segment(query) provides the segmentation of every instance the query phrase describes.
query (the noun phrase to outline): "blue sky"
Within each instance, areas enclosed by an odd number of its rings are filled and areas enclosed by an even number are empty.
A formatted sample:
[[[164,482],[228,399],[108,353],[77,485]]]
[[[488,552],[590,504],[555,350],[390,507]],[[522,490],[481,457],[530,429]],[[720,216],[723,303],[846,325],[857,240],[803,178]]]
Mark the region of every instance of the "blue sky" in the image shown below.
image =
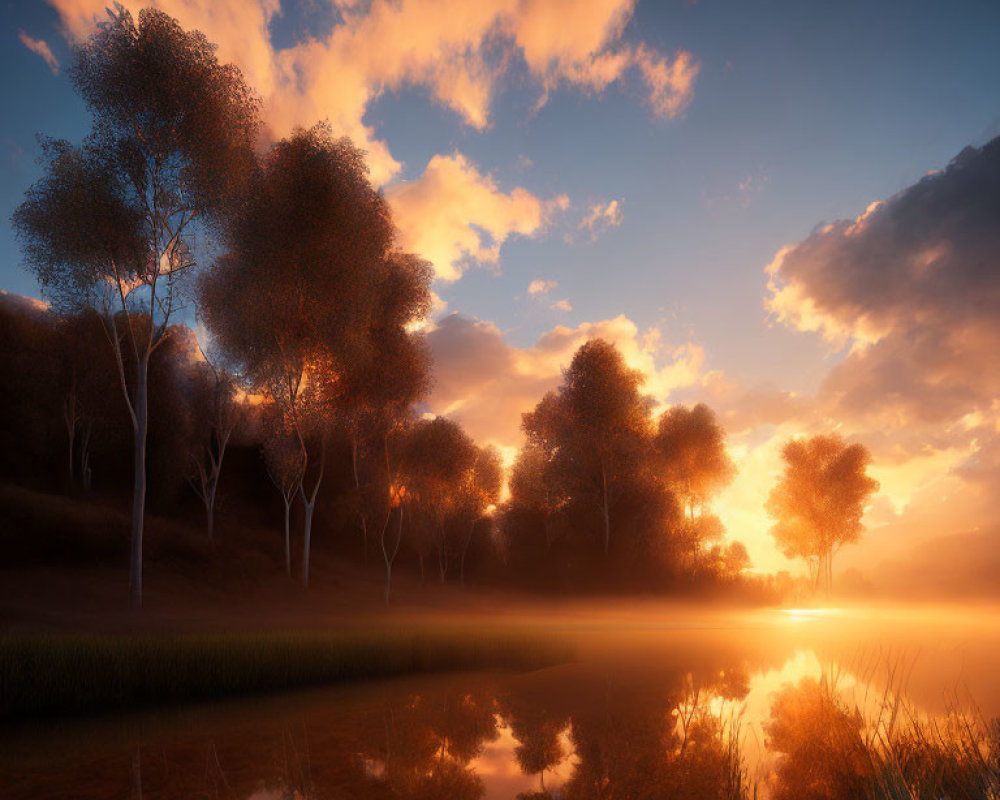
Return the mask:
[[[942,3],[638,2],[622,36],[624,42],[644,42],[669,54],[682,47],[695,55],[701,66],[690,103],[680,117],[662,120],[652,113],[636,80],[622,80],[597,93],[568,86],[557,88],[543,108],[533,111],[539,88],[515,66],[499,85],[489,130],[478,131],[432,100],[425,86],[409,86],[386,92],[370,105],[365,118],[404,166],[399,178],[417,178],[433,154],[461,152],[506,191],[521,185],[541,198],[566,193],[572,205],[542,233],[504,242],[499,265],[469,270],[460,281],[438,288],[450,309],[497,322],[515,344],[526,345],[557,322],[571,325],[625,313],[642,328],[658,323],[678,344],[695,334],[711,367],[749,373],[806,391],[823,375],[814,345],[768,328],[762,302],[765,291],[763,269],[781,245],[801,239],[818,223],[857,215],[873,200],[886,197],[948,162],[961,148],[1000,133],[1000,6],[990,2]],[[6,220],[35,176],[36,132],[77,139],[86,131],[87,118],[62,69],[57,76],[17,39],[20,32],[46,42],[64,67],[71,58],[58,11],[44,2],[10,4],[3,10],[3,100],[0,210]],[[288,46],[307,31],[325,33],[338,17],[320,4],[286,3],[271,25],[274,43]],[[590,205],[623,198],[623,223],[595,240],[563,241]],[[38,289],[22,268],[9,225],[0,226],[0,287],[35,295]],[[555,280],[574,309],[568,313],[524,301],[526,287],[534,277]],[[786,353],[779,364],[773,350]]]
[[[477,264],[461,258],[461,277],[434,284],[446,308],[507,347],[516,373],[537,388],[559,379],[553,364],[572,353],[539,347],[539,340],[563,325],[572,344],[623,314],[633,326],[631,361],[662,370],[659,400],[712,396],[710,373],[747,389],[813,397],[852,346],[852,339],[827,339],[769,315],[767,266],[783,246],[798,244],[824,223],[859,217],[872,201],[885,200],[948,162],[967,145],[981,145],[1000,133],[1000,4],[992,0],[956,2],[746,2],[619,0],[489,0],[497,15],[454,22],[461,5],[369,2],[345,9],[316,0],[280,3],[228,0],[222,2],[163,0],[158,5],[220,43],[220,54],[264,81],[265,114],[276,136],[328,114],[336,131],[368,141],[375,175],[408,223],[403,242],[462,249],[456,237],[497,224],[498,259]],[[87,114],[68,84],[69,41],[87,34],[104,0],[7,3],[0,15],[3,114],[0,133],[0,289],[38,297],[39,289],[23,268],[7,219],[37,174],[35,132],[79,140],[88,128]],[[453,190],[482,189],[482,204],[439,233],[449,242],[429,242],[446,181],[434,184],[428,166],[436,156],[466,181]],[[683,51],[697,64],[697,74],[665,85],[678,104],[666,113],[656,105],[656,82],[643,71],[648,65],[674,66]],[[469,398],[456,395],[436,399],[485,439]],[[786,427],[746,430],[736,445],[747,458]],[[620,217],[593,232],[578,227],[591,210],[617,200]],[[57,75],[23,39],[45,42],[60,65]],[[304,84],[290,85],[278,54],[291,54]],[[605,55],[626,59],[602,79],[594,77]],[[465,74],[479,75],[479,94],[454,87]],[[502,412],[513,416],[528,399],[527,388]],[[527,294],[533,280],[556,282],[547,293]],[[912,479],[925,485],[955,460]],[[685,357],[692,361],[678,378],[668,367]],[[490,201],[516,196],[503,215]],[[393,49],[411,54],[392,64]],[[496,433],[498,444],[517,443]],[[552,308],[564,299],[572,310]]]

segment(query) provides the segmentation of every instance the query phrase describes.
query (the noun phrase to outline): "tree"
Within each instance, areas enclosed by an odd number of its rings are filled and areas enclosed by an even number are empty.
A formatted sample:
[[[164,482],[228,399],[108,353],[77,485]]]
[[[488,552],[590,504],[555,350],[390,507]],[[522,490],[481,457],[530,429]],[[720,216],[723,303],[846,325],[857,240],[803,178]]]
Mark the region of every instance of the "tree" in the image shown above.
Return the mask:
[[[476,447],[475,460],[470,468],[465,472],[457,489],[456,508],[457,523],[464,529],[461,539],[460,554],[460,581],[464,586],[466,556],[474,534],[477,524],[489,515],[499,501],[503,483],[503,466],[499,451],[494,446]]]
[[[569,504],[570,498],[565,494],[565,490],[550,474],[551,468],[550,453],[542,446],[528,442],[519,452],[512,467],[509,482],[512,506],[533,512],[541,516],[545,542],[545,550],[549,551],[556,537],[555,526],[557,514]]]
[[[291,576],[290,516],[292,504],[300,486],[301,452],[298,443],[290,432],[284,430],[280,418],[272,421],[265,435],[262,450],[268,476],[282,496],[284,511],[284,556],[286,575]]]
[[[355,497],[363,540],[363,553],[367,562],[369,517],[393,502],[393,474],[389,443],[393,433],[405,426],[413,404],[425,397],[430,388],[430,354],[423,335],[407,329],[411,323],[424,317],[430,309],[431,264],[410,254],[395,252],[387,259],[377,287],[378,295],[365,359],[355,358],[340,377],[341,409],[350,442]]]
[[[189,484],[205,506],[207,535],[209,541],[214,541],[214,516],[216,497],[223,464],[230,440],[240,420],[241,404],[237,398],[238,388],[235,377],[213,363],[198,343],[202,358],[190,365],[188,380],[189,396],[188,400],[194,437],[190,454],[190,466],[187,476]]]
[[[527,435],[529,446],[541,449],[548,463],[546,474],[561,496],[589,498],[601,513],[603,553],[608,556],[612,536],[612,515],[616,501],[645,459],[645,449],[649,434],[650,401],[639,392],[643,374],[627,367],[621,355],[614,346],[601,339],[593,339],[579,348],[565,374],[562,386],[544,397],[534,411],[524,414],[522,427]]]
[[[654,442],[659,461],[658,466],[665,480],[682,500],[693,522],[695,506],[702,507],[713,494],[730,482],[734,476],[735,469],[725,450],[725,434],[711,409],[702,402],[689,409],[680,405],[671,407],[660,416]]]
[[[866,470],[871,461],[871,453],[861,443],[847,444],[839,435],[820,435],[810,438],[791,439],[783,448],[784,470],[778,482],[771,492],[765,508],[776,521],[770,532],[786,556],[805,558],[815,566],[815,585],[822,585],[828,593],[832,589],[832,561],[835,554],[843,545],[857,541],[864,530],[861,520],[869,497],[879,490],[879,483],[868,475]]]
[[[141,607],[143,518],[145,509],[149,363],[151,354],[168,335],[170,318],[178,306],[177,277],[195,265],[191,236],[197,228],[206,229],[213,214],[240,189],[253,162],[253,145],[258,127],[257,103],[236,67],[218,64],[213,47],[201,33],[184,31],[172,18],[154,9],[142,10],[137,21],[121,5],[76,54],[70,79],[94,115],[94,129],[81,148],[62,141],[42,141],[44,176],[31,187],[13,219],[28,265],[57,305],[65,309],[91,307],[101,313],[109,343],[115,353],[121,385],[133,430],[134,463],[129,584],[131,605]],[[132,379],[125,374],[125,351],[132,354]]]
[[[671,407],[660,416],[653,444],[657,459],[657,468],[666,484],[682,503],[688,515],[685,528],[691,555],[692,567],[697,566],[697,555],[705,541],[720,538],[723,532],[718,518],[704,516],[704,508],[710,497],[731,481],[735,474],[735,469],[725,450],[725,435],[712,410],[700,403],[691,408],[679,405]],[[695,513],[696,506],[699,510],[697,519]]]
[[[113,390],[117,376],[106,372],[111,363],[105,350],[106,343],[99,317],[91,312],[61,315],[58,321],[53,344],[56,349],[55,357],[60,364],[60,389],[63,395],[61,410],[67,436],[67,469],[68,489],[71,493],[76,483],[77,465],[84,490],[89,492],[91,485],[91,442],[95,423],[101,415],[101,408],[105,401],[105,389],[110,384]]]
[[[427,308],[429,274],[424,264],[395,250],[395,233],[385,199],[369,183],[363,153],[345,139],[334,140],[328,125],[318,125],[278,142],[265,157],[243,202],[225,221],[226,250],[201,286],[201,305],[207,325],[239,371],[253,384],[270,396],[299,445],[301,456],[298,492],[304,507],[303,582],[308,585],[313,510],[324,475],[328,435],[335,424],[341,428],[351,412],[365,406],[358,397],[357,369],[377,369],[375,357],[388,351],[384,344]]]
[[[475,469],[479,451],[474,443],[458,424],[443,417],[436,417],[429,420],[421,420],[412,427],[405,443],[401,479],[409,494],[415,497],[437,555],[440,581],[444,583],[454,547],[449,528],[460,503],[460,488],[464,479]]]

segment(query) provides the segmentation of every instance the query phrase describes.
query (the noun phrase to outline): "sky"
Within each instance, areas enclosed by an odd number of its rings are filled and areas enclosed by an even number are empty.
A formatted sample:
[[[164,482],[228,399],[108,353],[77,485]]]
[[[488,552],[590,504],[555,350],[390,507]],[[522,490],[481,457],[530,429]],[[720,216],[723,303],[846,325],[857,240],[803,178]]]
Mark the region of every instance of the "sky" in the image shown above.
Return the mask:
[[[843,551],[845,567],[928,559],[930,553],[1000,552],[1000,324],[991,318],[1000,298],[1000,152],[983,146],[1000,134],[1000,7],[994,0],[830,3],[669,0],[156,0],[156,5],[219,44],[219,58],[239,66],[261,97],[270,140],[323,119],[366,150],[372,181],[386,192],[402,245],[433,262],[435,310],[425,329],[436,361],[430,410],[459,420],[478,441],[498,444],[509,460],[520,442],[520,416],[556,385],[574,350],[591,336],[604,336],[649,375],[645,388],[660,406],[703,401],[717,409],[740,474],[714,504],[733,538],[744,540],[759,570],[795,568],[772,546],[763,504],[780,468],[780,445],[794,435],[835,431],[870,446],[882,490],[866,514],[866,544]],[[8,218],[38,174],[36,133],[79,141],[90,123],[66,76],[72,50],[104,15],[105,0],[41,0],[5,4],[0,19],[0,105],[0,288],[38,298],[41,290],[22,266]]]

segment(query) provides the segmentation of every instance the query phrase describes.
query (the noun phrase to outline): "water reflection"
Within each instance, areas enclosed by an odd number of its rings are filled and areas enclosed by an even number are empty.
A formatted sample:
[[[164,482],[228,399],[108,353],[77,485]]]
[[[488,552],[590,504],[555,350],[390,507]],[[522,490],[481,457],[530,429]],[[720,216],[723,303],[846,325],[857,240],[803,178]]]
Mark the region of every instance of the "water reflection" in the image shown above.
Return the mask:
[[[900,692],[899,670],[881,682],[873,672],[849,671],[828,651],[754,634],[740,641],[725,630],[712,635],[634,636],[631,646],[611,637],[580,662],[525,675],[474,675],[429,677],[107,719],[46,724],[0,732],[0,797],[11,798],[278,800],[396,799],[401,800],[654,800],[735,800],[757,796],[777,800],[847,800],[851,798],[1000,798],[1000,726],[989,714],[960,716],[913,706]]]
[[[300,696],[289,714],[265,707],[255,722],[242,709],[233,720],[224,709],[178,712],[157,720],[131,720],[127,732],[108,722],[97,731],[73,725],[63,730],[30,733],[2,757],[2,777],[11,797],[251,798],[255,800],[353,798],[472,800],[476,798],[552,798],[737,797],[730,729],[713,704],[719,698],[739,699],[748,693],[747,673],[738,667],[702,673],[660,672],[656,682],[633,681],[572,666],[528,676],[481,677],[427,681],[426,687],[384,687],[360,704],[338,692]],[[40,748],[40,738],[49,738],[48,748]]]

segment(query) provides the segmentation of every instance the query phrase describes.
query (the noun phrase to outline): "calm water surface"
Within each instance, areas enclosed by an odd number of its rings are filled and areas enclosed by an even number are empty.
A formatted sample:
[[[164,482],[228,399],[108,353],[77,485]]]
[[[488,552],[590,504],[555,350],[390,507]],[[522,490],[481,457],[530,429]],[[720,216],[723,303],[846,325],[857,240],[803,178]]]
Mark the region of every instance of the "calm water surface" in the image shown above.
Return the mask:
[[[229,798],[247,800],[359,798],[458,799],[688,797],[733,797],[733,765],[739,762],[762,796],[777,795],[774,763],[789,752],[788,733],[831,724],[807,713],[810,686],[832,686],[844,705],[874,717],[894,693],[905,693],[910,708],[933,719],[974,698],[983,720],[1000,717],[1000,612],[991,608],[972,609],[773,611],[738,614],[668,614],[661,620],[647,609],[640,617],[562,624],[562,632],[576,640],[579,657],[575,662],[527,674],[484,673],[420,677],[96,719],[36,723],[0,732],[0,798]],[[774,721],[788,720],[781,735]]]

